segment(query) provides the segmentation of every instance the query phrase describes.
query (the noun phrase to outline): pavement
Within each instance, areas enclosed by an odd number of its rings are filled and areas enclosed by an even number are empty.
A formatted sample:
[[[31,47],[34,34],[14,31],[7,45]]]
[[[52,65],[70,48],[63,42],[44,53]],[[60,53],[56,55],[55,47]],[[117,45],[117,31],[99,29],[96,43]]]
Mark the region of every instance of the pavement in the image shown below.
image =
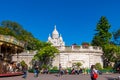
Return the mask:
[[[20,76],[4,77],[0,77],[0,80],[91,80],[90,77],[90,75],[88,74],[84,74],[74,75],[70,75],[68,74],[60,76],[57,74],[39,74],[39,76],[38,77],[34,77],[34,74],[32,73],[28,73],[28,74],[26,79],[22,78],[22,75]],[[113,78],[118,78],[116,77],[120,76],[120,74],[102,74],[101,76],[100,74],[97,80],[116,80]]]

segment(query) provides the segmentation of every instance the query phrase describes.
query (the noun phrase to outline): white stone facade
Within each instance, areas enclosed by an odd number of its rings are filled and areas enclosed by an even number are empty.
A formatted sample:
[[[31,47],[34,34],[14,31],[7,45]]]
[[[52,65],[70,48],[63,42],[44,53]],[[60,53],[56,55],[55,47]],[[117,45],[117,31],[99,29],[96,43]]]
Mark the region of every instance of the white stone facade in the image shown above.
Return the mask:
[[[56,28],[56,25],[52,33],[52,36],[49,35],[48,40],[48,42],[52,43],[52,45],[58,48],[60,52],[60,54],[56,56],[54,60],[53,61],[53,66],[59,66],[60,63],[63,68],[72,67],[73,63],[77,63],[78,62],[82,63],[82,66],[81,67],[91,68],[89,67],[94,64],[99,63],[103,66],[102,53],[103,53],[101,48],[99,47],[90,46],[84,47],[85,46],[80,46],[74,47],[77,45],[68,46],[70,47],[65,46],[65,41],[64,43],[62,36],[60,35],[59,37],[59,34]]]
[[[71,50],[67,51],[69,50],[60,51],[60,54],[56,56],[56,57],[53,62],[53,66],[58,66],[60,64],[63,66],[61,67],[67,68],[68,67],[72,67],[73,65],[73,63],[77,63],[78,62],[82,63],[82,66],[80,67],[85,68],[90,68],[90,66],[94,64],[99,63],[103,66],[102,53],[102,49],[98,47],[97,48],[97,49],[93,47],[92,46],[88,46],[90,47],[86,49],[87,48],[72,49],[71,47]],[[92,49],[90,48],[92,47]]]
[[[36,53],[36,51],[30,51],[32,52],[28,51],[26,51],[22,52],[23,53],[13,55],[12,60],[13,61],[19,62],[24,61],[25,61],[26,64],[30,67],[32,67],[32,62],[31,62],[33,58]]]

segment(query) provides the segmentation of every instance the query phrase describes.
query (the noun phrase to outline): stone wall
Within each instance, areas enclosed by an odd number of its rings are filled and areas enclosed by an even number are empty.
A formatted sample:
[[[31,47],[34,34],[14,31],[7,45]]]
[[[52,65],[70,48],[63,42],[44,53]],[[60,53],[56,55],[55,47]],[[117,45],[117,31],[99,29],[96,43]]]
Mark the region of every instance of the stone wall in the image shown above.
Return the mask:
[[[57,66],[57,68],[60,63],[63,68],[72,67],[73,65],[73,63],[77,63],[78,62],[82,63],[82,66],[80,67],[85,68],[90,68],[90,66],[94,64],[99,63],[103,66],[103,63],[102,58],[100,53],[98,56],[98,53],[78,53],[72,52],[74,53],[70,52],[72,53],[61,53],[58,55],[56,57],[53,62],[53,66]]]
[[[65,50],[61,50],[59,55],[55,55],[57,56],[53,59],[53,61],[52,65],[55,66],[57,66],[58,68],[59,64],[63,65],[61,66],[65,68],[69,67],[72,67],[72,64],[78,62],[82,63],[82,66],[80,67],[85,68],[90,68],[90,66],[94,64],[99,63],[103,66],[102,53],[103,55],[102,49],[98,47],[94,47],[90,46],[89,48],[83,48],[81,47],[76,49],[72,47],[67,47]],[[20,54],[15,54],[13,57],[13,61],[19,61],[21,62],[23,60],[27,63],[29,67],[33,66],[30,64],[32,59],[36,53],[36,51],[33,52],[24,52]]]
[[[20,62],[24,60],[26,64],[30,67],[32,67],[31,60],[32,62],[32,59],[36,53],[36,51],[31,52],[27,51],[23,52],[22,53],[13,55],[12,60],[13,61]]]

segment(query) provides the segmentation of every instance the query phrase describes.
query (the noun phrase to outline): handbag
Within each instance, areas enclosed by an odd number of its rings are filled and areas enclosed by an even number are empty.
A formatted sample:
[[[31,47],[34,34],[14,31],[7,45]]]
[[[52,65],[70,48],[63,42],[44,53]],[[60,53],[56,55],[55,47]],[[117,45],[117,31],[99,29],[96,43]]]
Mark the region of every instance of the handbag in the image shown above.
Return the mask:
[[[98,78],[98,75],[95,71],[93,74],[93,78]]]

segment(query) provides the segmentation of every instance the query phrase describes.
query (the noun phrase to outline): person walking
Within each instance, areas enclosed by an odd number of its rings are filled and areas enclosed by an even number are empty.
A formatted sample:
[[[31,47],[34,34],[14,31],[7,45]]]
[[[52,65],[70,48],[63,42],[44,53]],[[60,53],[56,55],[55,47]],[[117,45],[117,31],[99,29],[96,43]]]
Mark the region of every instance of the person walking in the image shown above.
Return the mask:
[[[25,64],[22,69],[23,73],[23,77],[21,78],[26,78],[27,76],[28,67],[27,64]]]
[[[59,76],[62,76],[64,74],[64,70],[62,68],[61,64],[59,64]]]
[[[96,72],[98,72],[95,67],[95,65],[91,65],[90,74],[91,80],[97,80],[98,76],[98,73]]]
[[[34,77],[38,77],[39,71],[39,66],[35,65],[34,70]]]

